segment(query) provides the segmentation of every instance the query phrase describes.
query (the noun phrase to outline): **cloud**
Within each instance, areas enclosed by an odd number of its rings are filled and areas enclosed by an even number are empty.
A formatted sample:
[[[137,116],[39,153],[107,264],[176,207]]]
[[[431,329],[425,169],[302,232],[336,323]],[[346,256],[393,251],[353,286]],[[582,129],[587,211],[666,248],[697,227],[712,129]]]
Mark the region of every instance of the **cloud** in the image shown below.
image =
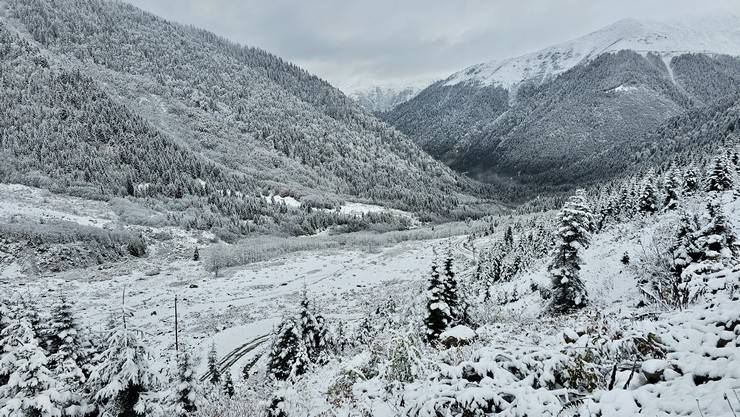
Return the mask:
[[[625,17],[663,19],[697,13],[696,0],[626,0],[618,2],[585,0],[374,0],[358,1],[334,0],[126,0],[137,6],[169,19],[207,29],[241,43],[262,48],[296,63],[342,88],[373,84],[400,84],[442,78],[457,70],[479,62],[522,54],[582,35]],[[736,0],[715,0],[702,4],[700,12],[730,12],[740,15],[740,3]]]

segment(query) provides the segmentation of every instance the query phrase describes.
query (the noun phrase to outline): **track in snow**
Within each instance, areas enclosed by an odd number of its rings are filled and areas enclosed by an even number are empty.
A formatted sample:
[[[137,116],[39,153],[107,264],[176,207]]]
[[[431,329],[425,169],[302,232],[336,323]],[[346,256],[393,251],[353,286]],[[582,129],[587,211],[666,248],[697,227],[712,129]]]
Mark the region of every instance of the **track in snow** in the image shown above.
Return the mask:
[[[270,333],[251,340],[233,350],[221,359],[218,364],[219,373],[223,373],[231,368],[237,361],[263,344],[270,336]],[[211,372],[207,371],[200,379],[202,381],[206,381],[211,376]]]

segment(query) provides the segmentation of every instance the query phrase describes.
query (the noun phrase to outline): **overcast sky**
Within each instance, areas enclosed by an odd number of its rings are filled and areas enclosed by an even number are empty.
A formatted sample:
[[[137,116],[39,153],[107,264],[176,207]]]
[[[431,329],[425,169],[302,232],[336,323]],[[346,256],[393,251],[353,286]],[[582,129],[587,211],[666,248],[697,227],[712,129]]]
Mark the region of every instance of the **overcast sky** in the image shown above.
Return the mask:
[[[663,20],[699,12],[740,14],[740,0],[430,0],[125,0],[135,5],[172,20],[204,28],[243,44],[263,48],[303,67],[345,90],[367,85],[410,84],[444,78],[455,71],[476,63],[523,54],[582,35],[626,17]]]

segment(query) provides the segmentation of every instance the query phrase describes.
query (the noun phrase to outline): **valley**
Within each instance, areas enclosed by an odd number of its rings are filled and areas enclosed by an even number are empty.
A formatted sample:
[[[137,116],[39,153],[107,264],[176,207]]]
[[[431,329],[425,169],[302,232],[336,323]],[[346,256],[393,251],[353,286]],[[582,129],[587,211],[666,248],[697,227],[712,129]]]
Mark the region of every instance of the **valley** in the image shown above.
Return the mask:
[[[356,19],[366,3],[302,10],[298,4],[225,4],[202,9],[183,4],[169,11],[220,20],[227,37],[153,14],[122,0],[0,0],[0,299],[0,417],[738,417],[740,401],[740,19],[730,13],[670,20],[624,19],[582,36],[532,52],[482,63],[434,79],[476,49],[482,61],[497,31],[517,32],[499,17],[480,27],[489,6],[468,2],[454,11],[424,3],[412,20],[403,9],[377,3],[370,38]],[[358,67],[335,72],[355,81],[374,68],[375,76],[344,92],[293,61],[329,72],[342,57]],[[267,39],[278,39],[284,57],[258,47]],[[254,36],[254,47],[233,41],[247,31]],[[393,60],[366,57],[366,52],[397,53]],[[545,29],[530,35],[552,44]],[[299,42],[285,31],[301,31]]]

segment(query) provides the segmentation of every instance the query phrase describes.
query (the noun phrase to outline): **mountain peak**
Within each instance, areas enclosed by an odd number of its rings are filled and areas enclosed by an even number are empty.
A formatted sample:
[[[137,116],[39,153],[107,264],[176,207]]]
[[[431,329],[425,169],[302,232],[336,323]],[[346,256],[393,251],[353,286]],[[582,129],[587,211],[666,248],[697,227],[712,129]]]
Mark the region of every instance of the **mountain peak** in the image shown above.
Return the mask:
[[[484,85],[497,85],[509,89],[524,81],[543,82],[583,62],[589,61],[602,54],[628,50],[644,53],[651,52],[666,56],[688,53],[710,53],[740,56],[740,18],[731,14],[717,14],[666,21],[652,21],[630,18],[622,19],[610,25],[581,37],[546,48],[539,51],[512,58],[492,61],[467,68],[447,78],[446,85],[453,85],[465,82],[478,83]]]

